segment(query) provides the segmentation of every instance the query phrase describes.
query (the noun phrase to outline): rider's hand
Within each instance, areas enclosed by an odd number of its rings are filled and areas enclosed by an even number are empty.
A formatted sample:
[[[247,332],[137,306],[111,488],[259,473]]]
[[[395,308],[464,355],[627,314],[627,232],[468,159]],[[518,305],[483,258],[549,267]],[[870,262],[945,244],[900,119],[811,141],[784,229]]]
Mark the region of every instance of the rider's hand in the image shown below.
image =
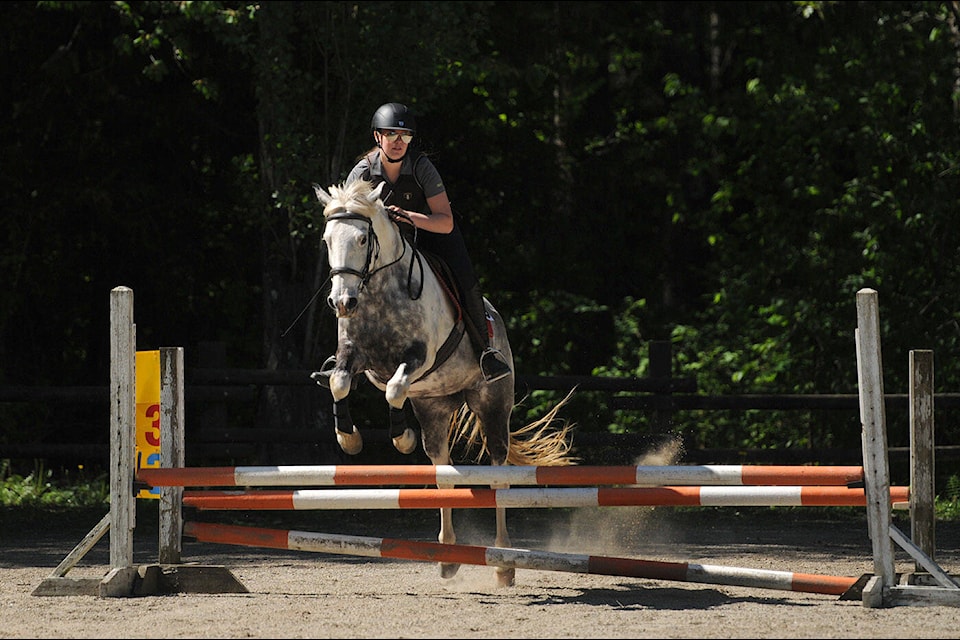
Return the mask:
[[[402,222],[413,225],[414,224],[412,220],[405,210],[395,205],[389,205],[387,208],[388,217],[395,222]]]

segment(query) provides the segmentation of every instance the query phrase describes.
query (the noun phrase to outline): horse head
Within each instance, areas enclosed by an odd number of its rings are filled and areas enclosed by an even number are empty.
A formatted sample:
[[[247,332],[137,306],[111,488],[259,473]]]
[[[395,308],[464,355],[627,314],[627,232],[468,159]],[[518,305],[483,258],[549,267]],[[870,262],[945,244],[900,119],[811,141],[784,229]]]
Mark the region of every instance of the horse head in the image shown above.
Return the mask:
[[[374,274],[385,266],[380,264],[381,248],[381,238],[393,237],[389,227],[389,218],[383,214],[383,206],[379,199],[384,182],[373,188],[369,182],[358,180],[345,187],[331,186],[329,192],[314,184],[315,193],[324,207],[325,226],[323,236],[330,267],[331,289],[326,303],[336,312],[338,318],[349,318],[356,312],[360,293]]]

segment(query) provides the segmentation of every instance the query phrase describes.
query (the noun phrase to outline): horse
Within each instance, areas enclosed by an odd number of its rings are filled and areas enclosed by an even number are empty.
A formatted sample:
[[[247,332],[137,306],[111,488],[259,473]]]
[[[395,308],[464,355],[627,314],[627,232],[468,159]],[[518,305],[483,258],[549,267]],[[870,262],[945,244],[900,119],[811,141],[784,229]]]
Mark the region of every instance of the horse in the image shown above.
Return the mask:
[[[455,298],[426,255],[417,249],[414,240],[391,217],[380,198],[384,182],[374,187],[368,181],[358,180],[347,186],[313,187],[324,208],[323,243],[326,249],[330,282],[327,304],[337,316],[337,348],[331,370],[325,372],[332,397],[336,438],[343,452],[353,456],[362,449],[362,437],[349,415],[348,395],[362,374],[383,393],[390,408],[390,436],[397,450],[408,455],[418,446],[415,434],[404,422],[403,405],[408,398],[420,427],[423,450],[434,465],[450,465],[452,447],[458,442],[478,450],[477,462],[486,454],[491,465],[574,465],[571,438],[573,425],[564,422],[557,428],[557,413],[569,395],[538,420],[511,432],[510,421],[514,405],[514,374],[493,382],[485,383],[471,341],[464,338],[463,318]],[[483,301],[492,330],[491,345],[502,352],[513,370],[513,355],[502,316],[487,298]],[[440,508],[439,543],[456,543],[451,508]],[[505,508],[496,507],[496,547],[510,547]],[[495,574],[499,586],[514,586],[516,569],[498,567]],[[452,578],[460,568],[458,563],[439,563],[442,578]],[[490,488],[506,488],[506,482]]]

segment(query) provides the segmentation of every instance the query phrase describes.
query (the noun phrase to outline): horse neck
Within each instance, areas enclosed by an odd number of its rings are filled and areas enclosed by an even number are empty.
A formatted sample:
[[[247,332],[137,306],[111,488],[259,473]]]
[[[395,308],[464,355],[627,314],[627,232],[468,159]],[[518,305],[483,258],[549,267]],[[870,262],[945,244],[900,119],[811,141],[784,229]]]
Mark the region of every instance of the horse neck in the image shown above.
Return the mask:
[[[410,272],[411,260],[415,260],[413,247],[407,242],[400,231],[399,226],[391,221],[385,210],[381,208],[378,213],[374,214],[371,218],[373,229],[379,244],[379,255],[375,267],[378,272],[368,283],[368,287],[381,288],[388,288],[394,286],[407,287]],[[413,284],[419,288],[420,274],[418,268],[413,269]]]
[[[372,218],[373,228],[380,245],[380,267],[396,261],[392,268],[400,264],[408,264],[411,248],[405,245],[405,240],[402,235],[397,224],[393,223],[387,214],[385,209],[381,208]]]

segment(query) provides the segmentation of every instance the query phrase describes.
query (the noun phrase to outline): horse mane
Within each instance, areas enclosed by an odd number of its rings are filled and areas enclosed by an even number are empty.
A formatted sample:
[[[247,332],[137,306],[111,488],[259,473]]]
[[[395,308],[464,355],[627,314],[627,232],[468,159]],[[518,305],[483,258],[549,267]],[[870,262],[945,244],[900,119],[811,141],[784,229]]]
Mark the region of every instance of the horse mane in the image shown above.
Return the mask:
[[[325,207],[323,213],[325,218],[336,212],[348,211],[371,218],[378,213],[378,208],[375,202],[371,202],[370,195],[375,186],[370,182],[365,180],[356,180],[348,185],[343,184],[331,186],[329,190],[331,200]]]

